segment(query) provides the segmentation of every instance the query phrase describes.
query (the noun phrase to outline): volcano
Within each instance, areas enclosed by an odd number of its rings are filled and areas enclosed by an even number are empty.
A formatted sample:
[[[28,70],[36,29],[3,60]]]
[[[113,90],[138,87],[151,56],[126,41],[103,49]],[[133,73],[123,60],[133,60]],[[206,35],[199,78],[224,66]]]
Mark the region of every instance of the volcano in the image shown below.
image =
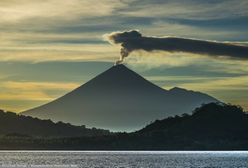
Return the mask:
[[[70,123],[76,125],[86,125],[90,127],[97,127],[107,129],[114,131],[132,131],[143,127],[156,119],[162,119],[169,116],[180,115],[184,113],[190,113],[194,108],[199,107],[202,103],[218,102],[218,100],[206,94],[187,90],[180,88],[175,88],[167,90],[161,88],[148,81],[138,74],[121,64],[112,67],[76,89],[61,97],[49,103],[23,112],[22,115],[26,115],[43,119],[50,119],[54,121],[61,121]]]

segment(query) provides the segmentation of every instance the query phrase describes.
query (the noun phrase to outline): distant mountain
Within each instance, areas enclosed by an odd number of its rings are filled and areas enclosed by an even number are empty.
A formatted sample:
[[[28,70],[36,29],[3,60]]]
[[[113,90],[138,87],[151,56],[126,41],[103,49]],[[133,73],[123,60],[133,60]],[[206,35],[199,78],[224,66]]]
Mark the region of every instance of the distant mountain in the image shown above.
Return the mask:
[[[194,108],[199,106],[204,103],[214,102],[218,102],[218,100],[208,95],[198,92],[190,91],[179,88],[174,88],[170,90],[166,90],[159,87],[148,81],[133,71],[122,65],[118,65],[112,67],[78,88],[67,94],[51,102],[36,108],[25,111],[21,114],[37,117],[43,119],[50,119],[54,121],[63,121],[78,125],[84,124],[92,128],[93,126],[116,131],[131,131],[139,129],[148,123],[157,119],[161,119],[169,116],[178,115],[191,112]]]
[[[95,129],[97,128],[91,129],[87,128],[83,125],[84,126],[74,126],[70,124],[61,122],[55,123],[50,120],[42,120],[35,118],[34,118],[27,116],[21,116],[11,112],[5,112],[1,110],[0,111],[0,136],[13,137],[57,137],[55,138],[62,137],[75,137],[90,136],[94,136],[109,135],[110,133],[109,131],[100,129]]]

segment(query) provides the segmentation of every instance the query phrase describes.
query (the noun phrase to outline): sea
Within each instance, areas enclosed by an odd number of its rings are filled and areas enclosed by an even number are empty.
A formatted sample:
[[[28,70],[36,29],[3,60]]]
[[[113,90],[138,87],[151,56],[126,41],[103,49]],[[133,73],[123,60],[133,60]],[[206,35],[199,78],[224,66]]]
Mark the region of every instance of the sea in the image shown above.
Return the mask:
[[[248,168],[248,151],[0,151],[0,168]]]

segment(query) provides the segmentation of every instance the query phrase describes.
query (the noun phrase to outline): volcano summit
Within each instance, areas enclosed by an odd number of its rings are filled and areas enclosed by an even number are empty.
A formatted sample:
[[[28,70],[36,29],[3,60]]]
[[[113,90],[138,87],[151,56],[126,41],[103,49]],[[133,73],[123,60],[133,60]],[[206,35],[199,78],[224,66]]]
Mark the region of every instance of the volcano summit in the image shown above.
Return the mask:
[[[175,88],[168,90],[163,89],[153,84],[125,66],[121,64],[112,67],[76,89],[61,97],[49,103],[23,112],[22,114],[40,118],[43,119],[50,119],[54,121],[59,121],[68,122],[77,125],[86,125],[90,127],[97,127],[107,129],[114,131],[132,131],[143,127],[152,121],[170,116],[177,115],[184,113],[190,113],[195,108],[204,103],[217,102],[218,100],[208,95],[198,92],[190,91],[179,88]]]

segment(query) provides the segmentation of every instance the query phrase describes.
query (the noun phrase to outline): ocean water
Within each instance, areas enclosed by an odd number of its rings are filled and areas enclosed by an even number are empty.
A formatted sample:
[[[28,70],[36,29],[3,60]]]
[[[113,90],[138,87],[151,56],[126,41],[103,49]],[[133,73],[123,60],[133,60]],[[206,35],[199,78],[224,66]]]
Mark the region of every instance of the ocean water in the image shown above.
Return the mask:
[[[0,168],[54,168],[52,167],[59,168],[248,168],[248,151],[227,151],[223,152],[217,151],[157,151],[85,151],[0,151]]]

